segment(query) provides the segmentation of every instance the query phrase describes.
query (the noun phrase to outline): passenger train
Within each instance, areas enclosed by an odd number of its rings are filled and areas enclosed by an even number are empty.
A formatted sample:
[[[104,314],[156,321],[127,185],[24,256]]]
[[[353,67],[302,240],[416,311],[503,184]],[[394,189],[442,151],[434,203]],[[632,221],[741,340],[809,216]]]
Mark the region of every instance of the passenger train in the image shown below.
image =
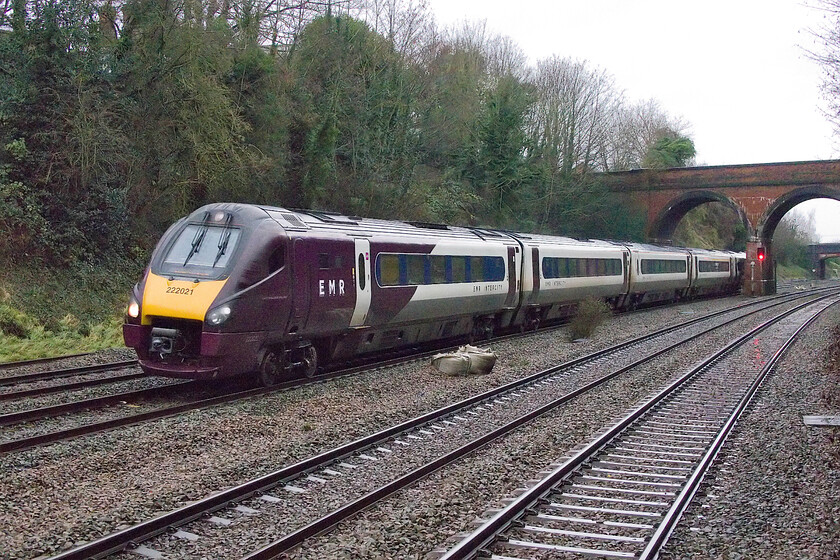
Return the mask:
[[[187,378],[208,379],[257,373],[267,386],[291,377],[313,375],[321,364],[386,349],[458,337],[485,338],[497,330],[532,328],[570,315],[579,300],[590,296],[603,299],[616,309],[699,296],[736,293],[739,289],[745,254],[517,233],[480,228],[369,219],[323,212],[231,203],[207,204],[171,226],[160,240],[139,283],[134,287],[123,328],[125,344],[136,349],[142,369],[148,374]]]

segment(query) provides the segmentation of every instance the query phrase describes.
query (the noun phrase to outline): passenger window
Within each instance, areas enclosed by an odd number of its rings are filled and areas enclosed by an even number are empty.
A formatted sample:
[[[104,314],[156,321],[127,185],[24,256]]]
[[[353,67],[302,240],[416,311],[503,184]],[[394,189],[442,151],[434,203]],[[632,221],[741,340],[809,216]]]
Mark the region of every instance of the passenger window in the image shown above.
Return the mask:
[[[457,283],[463,283],[467,281],[466,276],[466,257],[460,256],[454,256],[451,258],[452,266],[452,282]]]
[[[484,264],[484,257],[470,257],[470,264],[471,269],[470,282],[480,282],[485,281]]]
[[[377,261],[379,269],[378,274],[379,284],[382,286],[395,286],[399,284],[400,276],[399,258],[398,255],[388,254],[381,254],[377,256]]]
[[[424,255],[412,254],[406,255],[407,285],[419,285],[424,284],[425,272],[425,260]]]
[[[443,256],[434,255],[429,257],[430,263],[430,278],[432,284],[441,284],[446,282],[446,274],[445,257]]]
[[[329,261],[329,255],[325,253],[320,253],[318,256],[319,269],[326,269],[330,268]]]
[[[484,281],[497,282],[504,280],[505,276],[505,260],[501,257],[484,257]]]
[[[542,259],[542,274],[544,278],[555,278],[554,270],[555,259],[551,259],[546,257]]]

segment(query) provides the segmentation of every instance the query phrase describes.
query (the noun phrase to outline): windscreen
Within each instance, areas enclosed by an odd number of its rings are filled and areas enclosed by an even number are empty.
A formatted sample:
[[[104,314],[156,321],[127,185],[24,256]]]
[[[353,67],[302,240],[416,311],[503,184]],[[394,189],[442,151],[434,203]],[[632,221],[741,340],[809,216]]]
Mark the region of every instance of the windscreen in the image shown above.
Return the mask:
[[[162,262],[161,273],[181,274],[217,279],[224,274],[237,245],[241,232],[238,228],[200,224],[188,224],[181,232],[169,248]]]

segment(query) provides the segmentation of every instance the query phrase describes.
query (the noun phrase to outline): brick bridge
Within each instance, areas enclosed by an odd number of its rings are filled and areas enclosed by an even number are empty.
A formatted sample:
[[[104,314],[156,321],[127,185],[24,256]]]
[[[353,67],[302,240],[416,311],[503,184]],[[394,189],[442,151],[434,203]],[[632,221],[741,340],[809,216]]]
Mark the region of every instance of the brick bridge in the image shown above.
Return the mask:
[[[647,236],[654,242],[669,243],[678,223],[689,210],[704,203],[718,201],[730,206],[741,219],[748,234],[744,289],[747,294],[775,293],[774,272],[771,242],[776,227],[781,219],[790,209],[804,201],[815,198],[828,198],[840,200],[840,160],[817,161],[682,168],[659,170],[646,169],[599,174],[599,180],[611,190],[629,196],[630,200],[647,209]],[[765,248],[766,258],[762,263],[756,257],[759,246]]]
[[[808,250],[811,261],[811,265],[812,269],[820,279],[825,279],[826,275],[826,260],[830,258],[835,258],[840,257],[840,243],[826,243],[824,244],[815,244],[809,245]]]

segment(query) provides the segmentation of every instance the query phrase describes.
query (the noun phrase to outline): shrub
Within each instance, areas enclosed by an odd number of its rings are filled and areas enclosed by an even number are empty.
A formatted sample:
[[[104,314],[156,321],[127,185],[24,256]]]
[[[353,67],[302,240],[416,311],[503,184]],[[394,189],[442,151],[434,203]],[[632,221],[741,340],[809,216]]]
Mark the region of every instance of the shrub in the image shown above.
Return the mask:
[[[8,335],[20,338],[28,338],[31,332],[37,325],[36,321],[24,313],[17,310],[5,304],[0,304],[0,331]]]
[[[576,314],[570,323],[569,328],[569,340],[575,340],[590,337],[607,316],[609,312],[609,307],[601,300],[594,298],[586,298],[579,303],[577,309]]]
[[[60,331],[73,332],[78,332],[81,324],[80,320],[74,315],[69,313],[64,316],[58,321]]]

